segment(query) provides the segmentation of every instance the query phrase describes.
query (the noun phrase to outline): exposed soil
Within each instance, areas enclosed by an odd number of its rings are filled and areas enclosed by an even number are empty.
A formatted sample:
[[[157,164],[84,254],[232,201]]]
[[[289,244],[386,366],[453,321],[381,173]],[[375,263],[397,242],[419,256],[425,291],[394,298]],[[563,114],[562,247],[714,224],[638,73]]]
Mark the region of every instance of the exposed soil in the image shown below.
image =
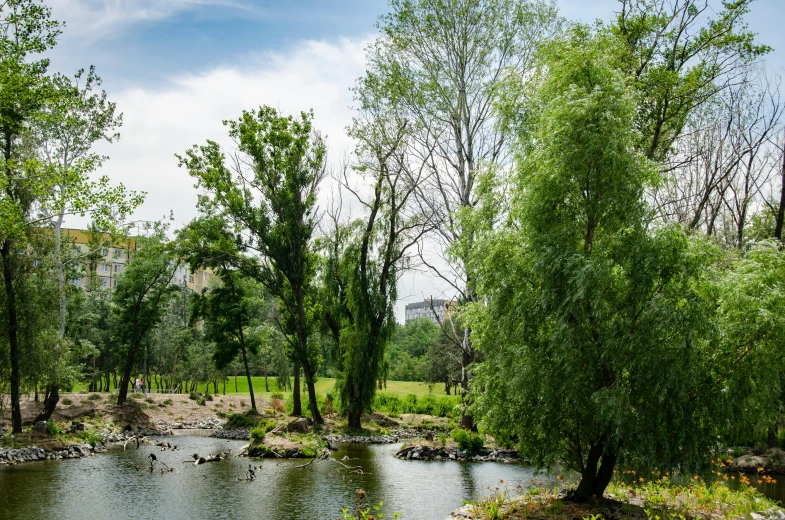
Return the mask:
[[[203,407],[183,394],[129,394],[129,399],[122,405],[116,405],[116,395],[104,393],[100,394],[63,394],[51,420],[55,422],[69,423],[85,417],[98,415],[106,421],[122,427],[129,425],[134,428],[155,428],[157,423],[166,423],[176,427],[191,426],[203,420],[216,418],[218,413],[230,414],[243,412],[250,408],[250,398],[239,396],[213,396],[213,401],[207,401]],[[22,413],[24,424],[30,424],[42,405],[31,398],[21,400]],[[0,428],[10,428],[10,408],[0,409]],[[263,411],[268,404],[268,399],[257,399],[257,408]]]

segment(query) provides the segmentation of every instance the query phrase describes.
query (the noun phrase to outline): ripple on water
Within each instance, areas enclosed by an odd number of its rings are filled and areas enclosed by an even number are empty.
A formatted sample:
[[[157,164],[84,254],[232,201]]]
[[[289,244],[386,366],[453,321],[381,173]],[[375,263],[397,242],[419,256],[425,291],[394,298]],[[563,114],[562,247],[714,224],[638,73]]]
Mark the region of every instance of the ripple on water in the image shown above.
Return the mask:
[[[303,460],[252,459],[233,457],[225,461],[197,466],[183,462],[194,453],[212,454],[232,448],[235,454],[246,442],[205,437],[174,437],[179,450],[162,452],[155,445],[129,450],[116,449],[93,457],[63,461],[47,461],[0,468],[0,518],[42,519],[164,518],[168,520],[209,518],[308,519],[336,519],[341,517],[341,507],[352,507],[355,489],[364,488],[372,502],[384,501],[386,511],[401,511],[403,520],[444,518],[464,500],[477,499],[504,479],[512,490],[519,484],[527,488],[533,475],[531,468],[510,464],[407,461],[393,458],[400,445],[343,445],[332,453],[333,458],[363,469],[363,475],[348,474],[335,460],[320,461],[305,468],[296,468]],[[146,472],[151,452],[167,465],[177,468],[177,472],[163,474]],[[249,463],[262,466],[254,482],[237,482],[235,477],[244,475]]]

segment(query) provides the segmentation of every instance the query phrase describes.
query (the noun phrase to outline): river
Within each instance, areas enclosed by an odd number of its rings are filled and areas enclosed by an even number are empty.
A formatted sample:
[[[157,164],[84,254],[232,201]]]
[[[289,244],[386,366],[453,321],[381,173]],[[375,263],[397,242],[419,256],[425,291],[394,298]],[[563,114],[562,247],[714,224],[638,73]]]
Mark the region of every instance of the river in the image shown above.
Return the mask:
[[[528,488],[533,478],[550,486],[557,482],[553,478],[534,475],[531,467],[498,463],[429,462],[397,460],[393,456],[399,445],[340,445],[340,450],[332,452],[332,460],[319,461],[304,468],[295,468],[307,461],[300,460],[250,459],[231,456],[228,460],[196,466],[192,463],[181,463],[194,453],[213,454],[231,448],[236,453],[245,442],[220,440],[206,437],[180,436],[166,439],[178,445],[178,451],[163,451],[150,444],[137,449],[113,449],[106,453],[81,459],[35,462],[0,468],[0,519],[90,519],[121,518],[130,519],[155,518],[168,520],[187,519],[341,519],[341,507],[352,507],[356,489],[364,489],[373,504],[383,500],[385,513],[400,512],[402,520],[443,519],[466,500],[476,500],[504,479],[512,493],[518,484]],[[178,472],[162,474],[148,472],[150,452]],[[244,475],[249,464],[262,466],[253,482],[236,481],[236,477]],[[363,474],[348,474],[337,461],[362,468]]]

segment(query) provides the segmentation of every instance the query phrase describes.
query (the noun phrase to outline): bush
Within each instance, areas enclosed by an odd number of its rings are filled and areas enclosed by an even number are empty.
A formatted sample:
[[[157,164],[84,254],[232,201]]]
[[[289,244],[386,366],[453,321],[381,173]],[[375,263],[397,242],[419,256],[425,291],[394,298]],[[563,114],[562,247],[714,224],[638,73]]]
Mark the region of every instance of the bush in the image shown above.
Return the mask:
[[[77,436],[79,439],[88,443],[94,448],[97,442],[102,442],[103,438],[100,434],[94,431],[81,431]]]
[[[73,402],[72,400],[68,398],[65,398],[60,401],[62,405],[69,406],[73,404]]]
[[[276,427],[276,422],[272,421],[260,420],[257,426],[250,429],[251,441],[257,444],[262,442],[266,433],[267,433]]]
[[[100,394],[96,393],[92,393],[86,398],[89,400],[93,401],[97,401],[102,399],[102,397]]]
[[[276,399],[283,400],[283,394],[280,392],[272,392],[271,397],[271,398],[275,400]]]
[[[453,409],[458,401],[458,397],[446,396],[438,397],[434,395],[425,395],[418,399],[417,395],[410,394],[401,399],[393,394],[377,393],[372,406],[374,410],[387,412],[393,416],[397,416],[402,413],[433,415],[440,417],[448,417],[452,413]]]
[[[264,422],[258,414],[251,409],[244,413],[238,413],[230,414],[227,421],[224,426],[224,429],[243,429],[247,428],[249,429],[257,426]]]
[[[149,404],[155,404],[155,402],[153,398],[152,397],[148,397],[144,400]]]
[[[167,400],[163,401],[163,404],[167,406],[172,405],[173,403],[172,399],[165,399]]]
[[[198,400],[199,398],[199,394],[195,392],[190,392],[189,395],[189,399],[192,400]]]
[[[51,420],[47,420],[47,433],[51,436],[56,436],[60,434],[62,430],[59,426],[50,419]]]
[[[461,450],[467,450],[473,452],[478,451],[484,445],[484,439],[482,435],[458,428],[454,428],[450,433],[451,437],[458,445]]]
[[[286,411],[286,407],[284,402],[282,399],[278,398],[274,398],[271,403],[271,410],[275,413],[282,413]]]

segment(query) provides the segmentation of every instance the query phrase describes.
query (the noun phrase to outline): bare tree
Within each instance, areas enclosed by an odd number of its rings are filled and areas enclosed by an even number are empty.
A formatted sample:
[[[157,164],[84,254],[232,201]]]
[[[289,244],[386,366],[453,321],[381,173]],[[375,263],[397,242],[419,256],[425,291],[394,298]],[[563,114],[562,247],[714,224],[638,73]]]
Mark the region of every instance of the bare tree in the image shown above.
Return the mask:
[[[417,177],[414,194],[421,212],[434,216],[434,227],[426,248],[420,248],[422,264],[447,285],[460,303],[470,302],[476,299],[472,276],[466,261],[473,242],[472,235],[461,223],[460,213],[476,204],[475,183],[479,171],[488,165],[508,163],[508,149],[505,129],[498,124],[494,109],[500,82],[507,76],[524,77],[533,65],[535,53],[543,40],[555,32],[558,26],[555,4],[536,1],[517,2],[510,0],[421,0],[413,2],[393,0],[391,13],[381,18],[378,24],[384,35],[371,48],[368,58],[369,76],[376,80],[378,96],[396,100],[403,105],[416,125],[413,135],[415,145],[408,151],[429,175]],[[469,331],[459,333],[462,364],[461,388],[466,397],[475,353]],[[462,427],[471,428],[473,421],[463,408]]]

